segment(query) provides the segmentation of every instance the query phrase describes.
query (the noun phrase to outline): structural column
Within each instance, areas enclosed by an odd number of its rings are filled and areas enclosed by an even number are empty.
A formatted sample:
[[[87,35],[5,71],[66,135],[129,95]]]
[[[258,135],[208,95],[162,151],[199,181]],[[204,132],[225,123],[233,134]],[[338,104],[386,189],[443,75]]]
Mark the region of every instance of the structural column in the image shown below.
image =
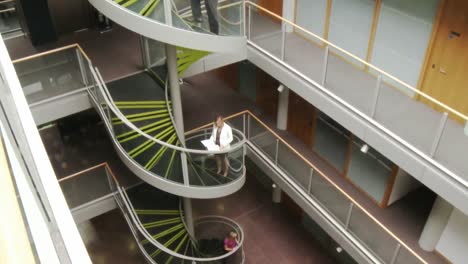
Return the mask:
[[[273,184],[272,187],[272,202],[275,203],[281,203],[282,192],[280,187],[275,184]]]
[[[182,146],[185,146],[184,126],[183,117],[181,95],[180,90],[178,73],[177,66],[177,60],[176,47],[172,45],[165,44],[165,48],[167,61],[168,75],[169,86],[172,104],[172,110],[174,118],[175,125],[175,129],[179,139]],[[194,230],[192,212],[192,207],[190,198],[185,198],[184,196],[183,200],[185,221],[189,232],[193,237],[194,234]],[[180,156],[181,158],[182,170],[184,182],[185,185],[190,185],[189,180],[188,168],[187,161],[187,157],[185,152],[181,152]]]
[[[419,244],[421,248],[427,251],[433,251],[441,237],[442,234],[448,222],[450,216],[453,210],[453,206],[442,198],[439,195],[434,203],[433,207],[424,227],[423,231],[419,240]]]
[[[277,128],[282,130],[286,130],[287,129],[288,117],[288,113],[289,93],[289,89],[286,87],[282,85],[281,84],[278,88],[279,95],[278,98],[277,122]]]

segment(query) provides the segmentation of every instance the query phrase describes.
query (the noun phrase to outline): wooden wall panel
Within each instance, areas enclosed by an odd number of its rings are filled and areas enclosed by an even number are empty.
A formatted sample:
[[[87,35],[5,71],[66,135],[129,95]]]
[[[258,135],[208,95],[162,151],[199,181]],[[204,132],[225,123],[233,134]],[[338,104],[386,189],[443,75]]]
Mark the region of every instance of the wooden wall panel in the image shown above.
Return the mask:
[[[283,0],[261,0],[258,2],[258,6],[259,5],[280,16],[282,16],[283,10]]]
[[[298,138],[302,140],[307,146],[312,147],[313,143],[314,133],[316,125],[316,108],[305,100],[293,92],[291,90],[289,95],[288,116],[288,131]]]
[[[272,118],[276,118],[277,114],[278,104],[278,94],[277,89],[280,84],[278,81],[257,67],[256,90],[257,88],[256,99],[256,104],[267,114]]]
[[[230,88],[237,91],[239,90],[239,64],[235,63],[236,64],[232,64],[213,70],[214,74],[220,79],[224,81],[229,87]]]

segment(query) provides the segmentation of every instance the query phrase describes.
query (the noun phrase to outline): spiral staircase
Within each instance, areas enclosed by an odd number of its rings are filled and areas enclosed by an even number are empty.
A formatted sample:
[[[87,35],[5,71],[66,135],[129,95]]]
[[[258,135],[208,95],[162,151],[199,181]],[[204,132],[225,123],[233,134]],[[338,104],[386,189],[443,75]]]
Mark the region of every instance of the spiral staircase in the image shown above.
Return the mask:
[[[90,3],[100,12],[109,18],[122,26],[143,36],[176,46],[213,52],[230,53],[238,53],[246,49],[246,39],[243,34],[244,28],[243,18],[244,14],[243,1],[223,0],[219,1],[218,9],[220,30],[219,35],[212,34],[208,28],[207,18],[205,12],[203,12],[203,21],[200,26],[193,22],[191,13],[190,0],[89,0]]]
[[[211,34],[205,14],[202,23],[193,23],[189,0],[89,0],[95,8],[117,23],[139,34],[165,43],[175,48],[176,66],[167,58],[167,65],[146,69],[142,76],[149,85],[138,86],[131,83],[118,87],[104,82],[97,68],[89,68],[95,84],[89,90],[92,104],[102,119],[109,134],[117,153],[130,170],[142,180],[142,184],[129,188],[120,185],[116,179],[110,181],[114,191],[114,197],[125,217],[141,251],[149,263],[244,263],[242,244],[244,235],[241,227],[232,220],[219,216],[210,216],[199,218],[187,224],[181,197],[207,199],[227,196],[239,190],[245,182],[244,149],[245,137],[242,132],[233,128],[233,141],[228,149],[207,151],[200,141],[211,137],[213,127],[187,132],[179,131],[175,121],[177,105],[172,102],[169,86],[174,78],[170,70],[180,76],[194,63],[212,52],[233,53],[245,49],[246,40],[243,35],[242,4],[222,0],[219,7],[220,27],[219,35]],[[238,232],[241,244],[233,251],[225,253],[222,240],[231,231]],[[217,168],[214,156],[218,154],[226,155],[229,161],[229,170],[227,176],[217,174]]]

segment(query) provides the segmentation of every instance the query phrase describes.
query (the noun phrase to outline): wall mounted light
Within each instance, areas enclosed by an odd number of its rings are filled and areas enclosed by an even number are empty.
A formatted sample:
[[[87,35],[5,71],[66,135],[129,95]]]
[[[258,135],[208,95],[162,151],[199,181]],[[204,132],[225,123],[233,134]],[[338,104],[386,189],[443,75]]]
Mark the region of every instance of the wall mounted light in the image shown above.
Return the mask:
[[[360,151],[361,149],[361,152],[366,153],[368,152],[369,148],[370,147],[366,144],[365,144],[361,147]]]

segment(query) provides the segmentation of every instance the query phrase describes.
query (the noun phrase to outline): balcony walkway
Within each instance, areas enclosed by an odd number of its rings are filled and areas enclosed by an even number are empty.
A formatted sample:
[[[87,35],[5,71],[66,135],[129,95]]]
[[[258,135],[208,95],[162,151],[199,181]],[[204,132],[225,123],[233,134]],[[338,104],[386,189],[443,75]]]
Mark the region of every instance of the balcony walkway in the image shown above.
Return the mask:
[[[398,136],[429,156],[443,114],[425,104],[409,96],[412,92],[408,90],[398,90],[383,80],[373,119]],[[368,116],[372,116],[372,111],[377,83],[377,76],[370,71],[366,71],[363,65],[339,52],[331,49],[328,59],[327,73],[325,88]],[[318,43],[306,38],[300,33],[286,33],[285,62],[315,82],[321,84],[324,64],[325,49]],[[466,151],[468,147],[468,137],[463,134],[463,125],[449,118],[437,149],[434,155],[434,159],[460,177],[468,181],[468,163],[466,163]],[[252,22],[251,41],[279,59],[281,55],[281,25],[263,16],[253,15]]]

